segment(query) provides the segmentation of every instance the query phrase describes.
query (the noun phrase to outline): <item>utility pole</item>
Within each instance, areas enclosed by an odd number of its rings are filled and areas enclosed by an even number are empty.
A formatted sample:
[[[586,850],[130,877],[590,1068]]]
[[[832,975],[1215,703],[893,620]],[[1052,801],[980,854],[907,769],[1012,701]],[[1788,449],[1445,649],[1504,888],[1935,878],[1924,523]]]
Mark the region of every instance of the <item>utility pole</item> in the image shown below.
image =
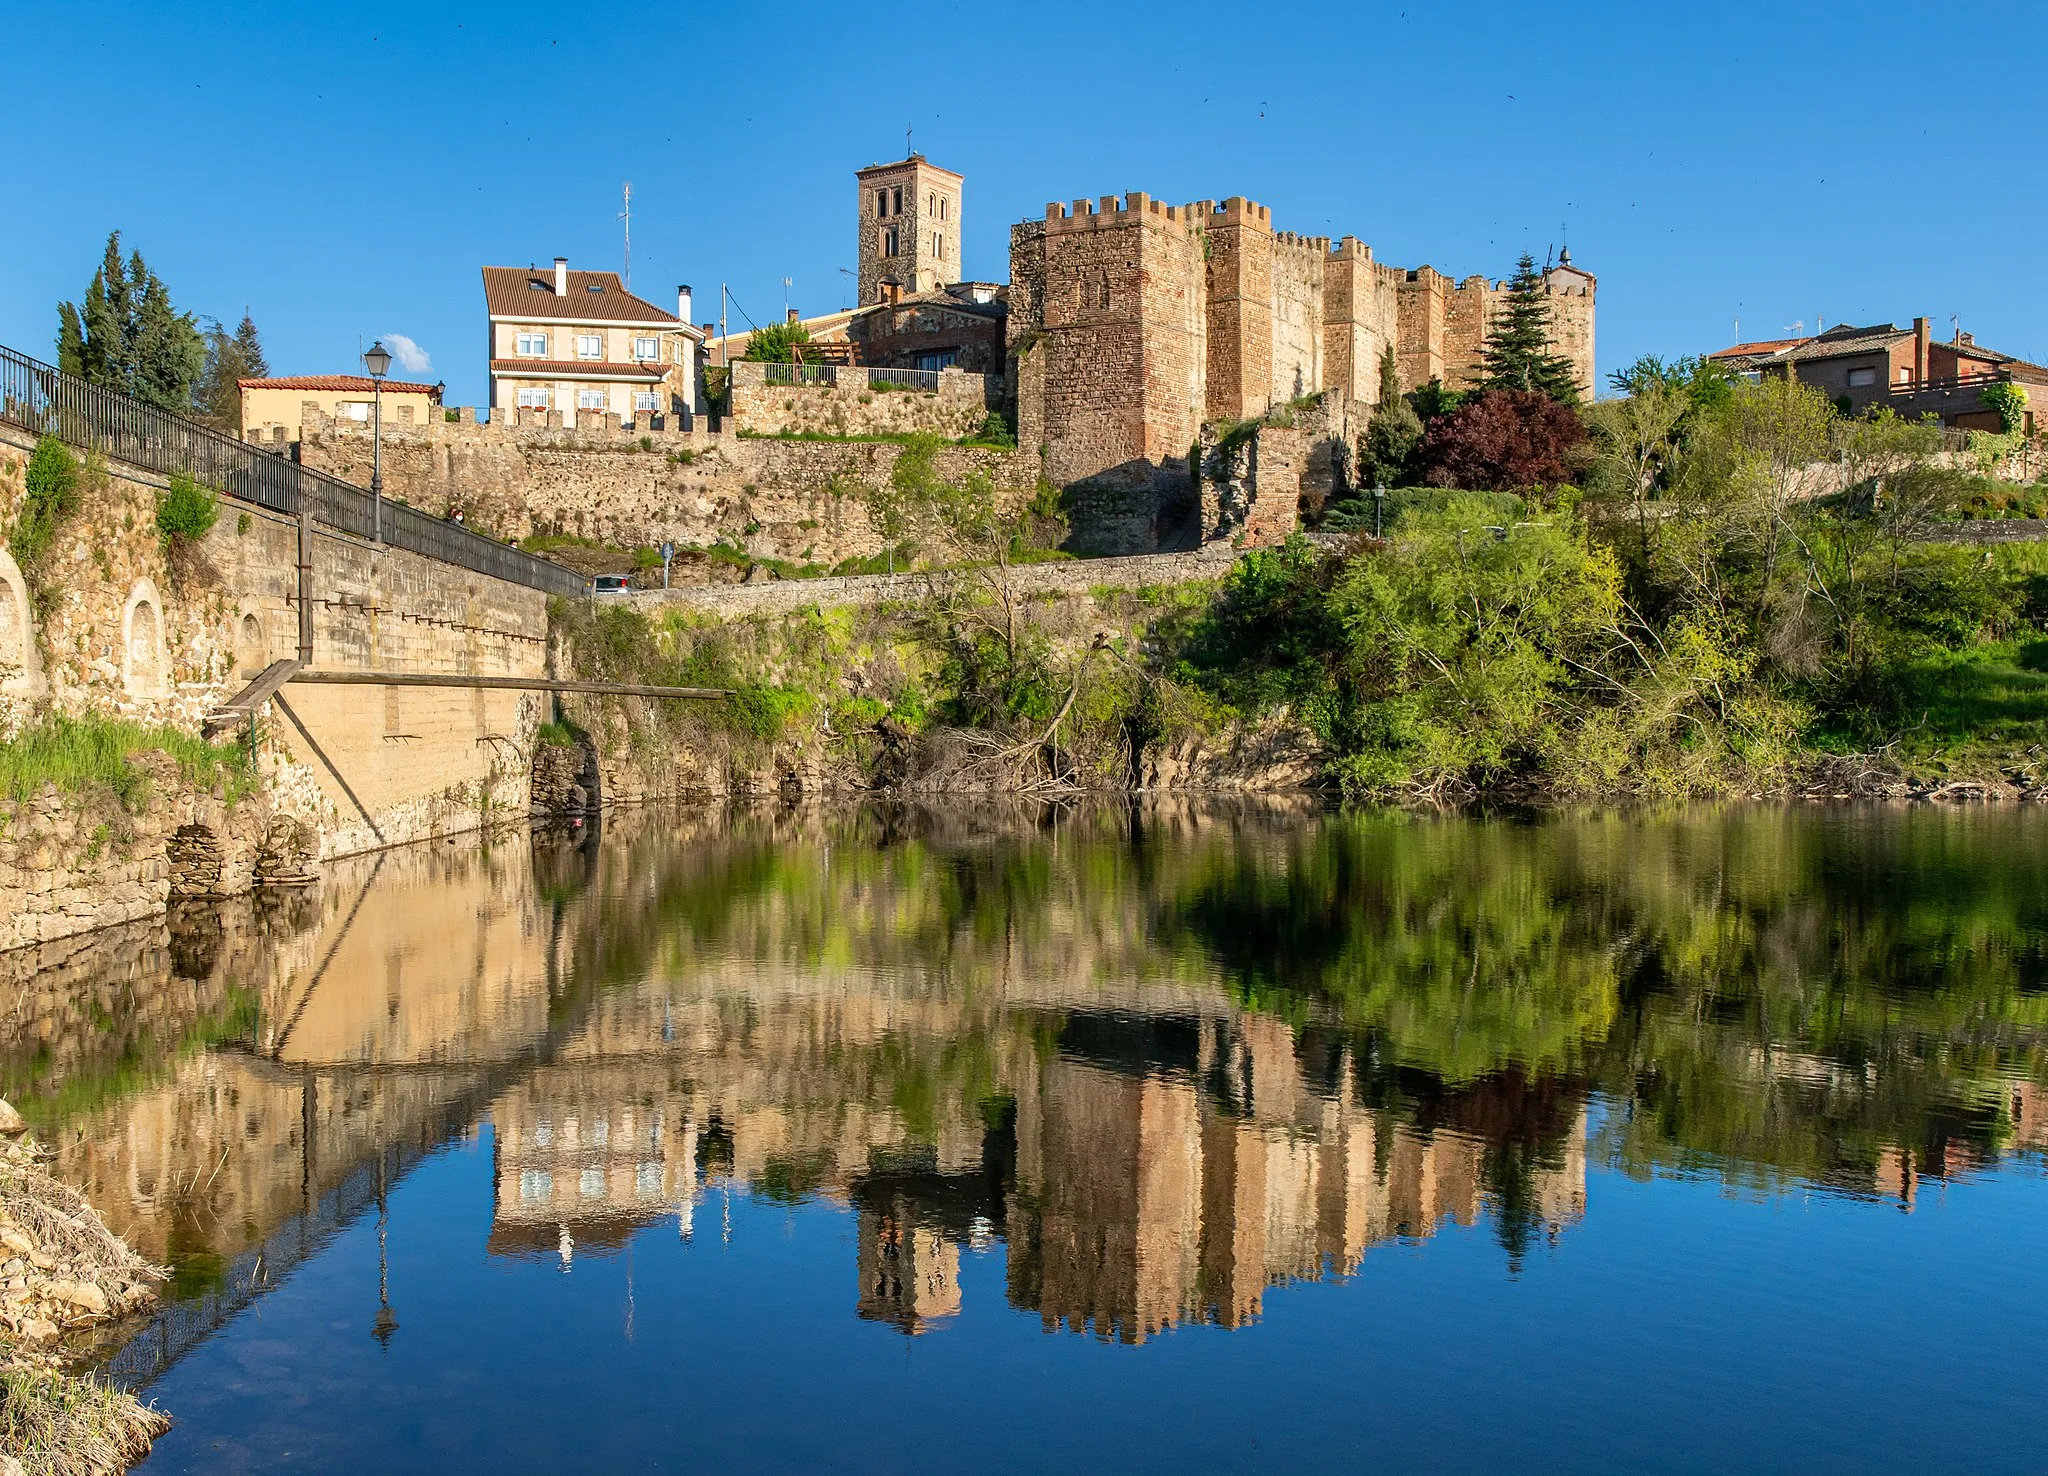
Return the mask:
[[[726,314],[727,292],[726,284],[721,282],[721,305],[719,319],[719,330],[721,365],[729,363],[729,346],[727,342],[727,327]]]
[[[630,291],[630,210],[632,191],[632,182],[626,181],[623,187],[623,209],[618,218],[624,223],[624,260],[623,283],[625,290]]]

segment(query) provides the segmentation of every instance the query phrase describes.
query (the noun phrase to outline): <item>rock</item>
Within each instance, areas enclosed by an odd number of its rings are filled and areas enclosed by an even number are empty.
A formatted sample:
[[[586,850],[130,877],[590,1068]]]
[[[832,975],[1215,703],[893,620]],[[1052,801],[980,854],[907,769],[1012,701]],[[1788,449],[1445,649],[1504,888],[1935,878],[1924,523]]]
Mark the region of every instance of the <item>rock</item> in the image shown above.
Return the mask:
[[[47,1294],[54,1299],[70,1303],[96,1316],[104,1316],[108,1309],[108,1301],[104,1293],[96,1286],[88,1282],[74,1281],[56,1281],[49,1286]]]
[[[31,1256],[37,1247],[32,1237],[18,1227],[10,1225],[0,1230],[0,1244],[20,1256]]]
[[[13,1106],[0,1098],[0,1136],[18,1137],[28,1131],[28,1124]]]
[[[47,1341],[56,1337],[59,1331],[55,1324],[43,1318],[30,1318],[21,1325],[21,1335],[23,1339],[33,1342]]]

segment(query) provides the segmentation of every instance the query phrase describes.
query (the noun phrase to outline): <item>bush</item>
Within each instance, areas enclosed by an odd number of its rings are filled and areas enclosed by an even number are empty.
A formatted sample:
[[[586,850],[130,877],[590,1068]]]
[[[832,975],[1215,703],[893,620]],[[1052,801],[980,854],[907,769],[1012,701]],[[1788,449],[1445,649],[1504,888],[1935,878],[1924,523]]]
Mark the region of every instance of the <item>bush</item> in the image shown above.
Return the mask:
[[[2007,382],[1988,386],[1981,393],[1980,400],[1985,407],[1994,411],[2000,416],[2002,433],[2011,434],[2023,429],[2028,402],[2025,391],[2017,384]]]
[[[1546,395],[1532,391],[1494,390],[1474,396],[1429,425],[1419,452],[1427,481],[1433,486],[1506,491],[1555,487],[1568,483],[1583,463],[1588,433],[1577,412]]]
[[[809,329],[801,323],[785,321],[771,324],[750,334],[743,359],[757,362],[791,362],[796,356],[796,349],[810,340]]]
[[[981,426],[971,439],[980,443],[1014,449],[1015,440],[1006,421],[998,412],[990,411],[985,416]]]
[[[219,517],[219,499],[214,491],[181,472],[171,474],[168,488],[158,495],[156,521],[160,533],[169,544],[188,544],[202,538],[213,528]]]
[[[31,570],[48,549],[61,523],[77,506],[82,476],[78,461],[64,444],[53,436],[45,435],[39,440],[26,468],[24,505],[9,544],[17,562],[25,570]]]

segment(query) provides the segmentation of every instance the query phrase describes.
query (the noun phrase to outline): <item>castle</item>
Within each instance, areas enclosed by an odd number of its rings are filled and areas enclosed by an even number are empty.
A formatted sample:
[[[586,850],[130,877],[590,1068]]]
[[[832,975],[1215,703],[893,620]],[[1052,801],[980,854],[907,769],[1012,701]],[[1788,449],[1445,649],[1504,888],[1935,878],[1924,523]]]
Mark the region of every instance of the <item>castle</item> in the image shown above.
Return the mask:
[[[1206,514],[1198,534],[1175,516],[1172,499],[1193,492],[1206,428],[1258,419],[1306,420],[1323,450],[1293,448],[1287,459],[1298,469],[1321,464],[1325,496],[1346,476],[1347,457],[1378,394],[1382,350],[1392,344],[1404,391],[1435,380],[1458,390],[1479,377],[1487,329],[1505,289],[1479,275],[1455,282],[1427,266],[1409,271],[1379,263],[1363,242],[1274,231],[1269,209],[1240,197],[1176,207],[1136,193],[1048,206],[1044,218],[1012,226],[1007,329],[1008,363],[1020,444],[1042,448],[1045,475],[1056,484],[1151,494],[1152,546],[1225,532]],[[1596,281],[1564,255],[1544,273],[1556,349],[1574,365],[1583,395],[1592,394]],[[1131,543],[1128,520],[1117,541]]]

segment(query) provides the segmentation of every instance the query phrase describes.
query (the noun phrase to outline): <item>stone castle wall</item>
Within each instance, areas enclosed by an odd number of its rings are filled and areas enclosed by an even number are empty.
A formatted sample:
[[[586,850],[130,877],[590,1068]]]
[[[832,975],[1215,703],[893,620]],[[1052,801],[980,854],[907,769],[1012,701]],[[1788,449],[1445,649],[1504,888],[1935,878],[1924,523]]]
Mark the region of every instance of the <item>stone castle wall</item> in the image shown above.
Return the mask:
[[[632,433],[587,434],[555,427],[444,422],[384,432],[383,465],[385,493],[437,516],[460,510],[471,528],[514,540],[537,534],[569,535],[620,548],[732,544],[757,557],[830,564],[883,551],[868,518],[868,495],[887,486],[904,446],[883,440],[785,439],[693,430],[649,438],[650,450]],[[323,419],[308,424],[301,445],[302,463],[367,487],[373,458],[370,434],[352,422]],[[990,476],[1005,494],[1027,498],[1037,482],[1036,456],[1019,451],[945,445],[935,460],[938,475],[956,481],[975,473]],[[978,429],[986,411],[956,402],[953,408]],[[938,397],[884,394],[877,401]],[[798,387],[790,395],[835,393]],[[977,393],[980,377],[961,375]]]
[[[1002,376],[986,376],[953,369],[938,371],[935,390],[903,386],[890,379],[890,372],[851,367],[821,367],[833,382],[792,384],[768,382],[769,364],[742,361],[731,364],[731,424],[736,431],[767,436],[807,434],[835,436],[929,434],[955,440],[980,433],[989,412],[1003,404]]]

